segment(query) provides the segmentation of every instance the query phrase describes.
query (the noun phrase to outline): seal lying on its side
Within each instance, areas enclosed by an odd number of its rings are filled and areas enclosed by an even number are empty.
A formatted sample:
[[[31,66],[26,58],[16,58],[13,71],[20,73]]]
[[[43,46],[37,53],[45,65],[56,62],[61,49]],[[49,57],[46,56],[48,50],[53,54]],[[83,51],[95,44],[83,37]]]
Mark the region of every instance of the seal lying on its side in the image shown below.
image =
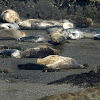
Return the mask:
[[[13,23],[2,23],[4,24],[0,24],[0,29],[19,29],[19,25],[17,23],[11,24]]]
[[[49,55],[55,55],[59,54],[59,50],[57,50],[45,45],[41,45],[35,48],[31,48],[26,50],[19,56],[16,58],[41,58],[45,57]]]
[[[55,27],[63,27],[65,29],[69,28],[73,28],[74,24],[73,26],[73,23],[70,22],[66,20],[67,21],[63,21],[49,20],[35,19],[30,19],[20,22],[19,23],[19,27],[22,29],[45,29]]]
[[[70,29],[62,30],[61,33],[62,34],[68,39],[75,39],[88,38],[92,38],[93,40],[94,36],[94,35],[99,34],[100,34],[100,30],[91,29],[85,28],[68,28]]]
[[[19,38],[27,36],[27,34],[18,30],[14,29],[1,29],[0,32],[0,39],[19,39]]]
[[[19,38],[18,41],[25,42],[33,42],[37,43],[44,42],[46,41],[44,37],[39,35],[35,36],[35,35],[31,36],[27,36]]]
[[[0,17],[2,21],[4,21],[10,23],[15,23],[20,21],[19,14],[13,10],[9,9],[8,9],[4,11],[3,11]]]
[[[49,56],[48,56],[42,59],[37,59],[37,63],[40,64],[46,65],[48,67],[44,70],[55,70],[66,69],[79,68],[84,68],[84,66],[79,64],[73,59],[69,57],[65,57],[56,55],[51,55]]]

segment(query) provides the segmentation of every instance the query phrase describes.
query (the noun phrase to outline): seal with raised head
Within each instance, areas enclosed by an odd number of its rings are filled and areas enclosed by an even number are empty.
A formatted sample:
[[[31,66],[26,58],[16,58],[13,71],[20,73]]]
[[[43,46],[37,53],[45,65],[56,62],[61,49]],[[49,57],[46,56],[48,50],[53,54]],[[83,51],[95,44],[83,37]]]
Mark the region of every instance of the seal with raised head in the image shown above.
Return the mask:
[[[78,62],[73,59],[74,58],[60,56],[56,55],[50,55],[46,57],[41,59],[37,59],[37,63],[40,64],[42,64],[47,66],[46,70],[52,69],[53,70],[67,69],[78,68],[84,68],[84,66],[79,64],[78,63]]]
[[[45,45],[39,45],[38,47],[26,49],[21,55],[16,58],[41,58],[45,57],[49,55],[55,55],[59,54],[59,50],[54,49],[49,46]]]
[[[22,37],[28,36],[27,35],[27,34],[21,31],[14,29],[1,29],[0,32],[0,39],[16,39],[16,40]]]
[[[51,39],[51,43],[55,45],[59,44],[63,44],[67,42],[68,42],[68,41],[64,35],[57,31],[50,34]]]
[[[2,21],[10,23],[15,23],[20,21],[19,14],[13,10],[9,9],[5,10],[4,10],[1,15],[0,17]]]

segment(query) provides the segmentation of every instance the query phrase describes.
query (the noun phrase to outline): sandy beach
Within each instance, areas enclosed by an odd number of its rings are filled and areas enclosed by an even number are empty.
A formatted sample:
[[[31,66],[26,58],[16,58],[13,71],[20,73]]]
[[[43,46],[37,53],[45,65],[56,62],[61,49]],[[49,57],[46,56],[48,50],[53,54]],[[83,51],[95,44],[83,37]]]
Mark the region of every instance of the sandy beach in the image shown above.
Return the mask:
[[[48,34],[47,34],[45,30],[21,30],[27,33],[29,35],[37,35],[39,34],[44,36],[47,40],[45,43],[37,43],[25,42],[21,42],[14,40],[0,40],[0,46],[2,51],[2,44],[3,46],[7,46],[10,48],[15,47],[19,48],[18,47],[22,50],[24,50],[28,48],[33,48],[38,46],[39,45],[45,44],[50,46],[61,51],[60,55],[62,56],[71,57],[81,64],[86,64],[89,66],[85,69],[72,69],[64,71],[58,72],[42,72],[42,70],[21,70],[16,67],[20,64],[32,63],[36,63],[37,58],[24,58],[18,59],[10,57],[8,58],[4,58],[0,57],[0,69],[2,70],[9,69],[9,72],[7,73],[0,73],[0,100],[32,100],[46,96],[63,93],[73,93],[73,92],[81,90],[88,87],[100,85],[100,73],[98,74],[90,72],[88,72],[94,69],[98,66],[100,66],[100,60],[99,62],[100,56],[100,42],[99,40],[87,39],[73,40],[69,40],[70,43],[66,43],[62,45],[53,46],[53,45],[48,43],[48,41],[50,38]]]

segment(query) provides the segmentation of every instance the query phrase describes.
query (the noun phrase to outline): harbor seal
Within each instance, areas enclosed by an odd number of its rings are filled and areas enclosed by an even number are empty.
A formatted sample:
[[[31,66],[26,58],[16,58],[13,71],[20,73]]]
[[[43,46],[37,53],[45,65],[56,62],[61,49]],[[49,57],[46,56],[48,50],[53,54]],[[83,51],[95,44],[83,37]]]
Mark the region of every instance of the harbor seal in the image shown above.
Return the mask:
[[[100,34],[100,30],[91,29],[87,28],[68,28],[70,29],[62,30],[61,33],[62,34],[68,39],[79,39],[86,38],[93,39],[94,37],[94,35],[99,34]]]
[[[49,55],[55,55],[59,54],[59,50],[54,49],[49,46],[45,45],[39,45],[38,47],[26,49],[21,55],[16,58],[41,58],[45,57]]]
[[[19,27],[22,29],[44,29],[42,30],[49,28],[49,27],[53,27],[58,26],[56,27],[61,27],[62,25],[60,22],[56,21],[48,20],[34,19],[27,19],[29,20],[25,20],[21,22],[19,22]]]
[[[56,70],[66,69],[79,68],[84,68],[84,66],[77,63],[78,62],[73,59],[69,57],[65,57],[56,55],[50,55],[46,57],[41,59],[37,59],[37,63],[40,64],[42,64],[47,66],[46,70],[51,70],[49,69]]]
[[[31,36],[27,36],[19,38],[18,41],[25,42],[34,42],[32,43],[36,42],[35,43],[45,42],[46,40],[43,36],[39,35],[35,35],[37,36],[33,35]]]
[[[65,36],[57,31],[58,32],[54,32],[50,34],[51,39],[51,43],[55,45],[59,44],[63,44],[67,42],[68,42],[68,41]]]
[[[1,29],[0,32],[0,39],[16,39],[16,40],[22,37],[28,36],[27,35],[27,34],[18,30],[14,29]]]
[[[1,13],[0,19],[5,22],[11,23],[15,23],[20,21],[19,14],[13,10],[9,9],[5,10]]]
[[[44,30],[48,28],[59,27],[61,27],[65,29],[69,28],[73,28],[74,25],[72,25],[74,24],[67,20],[65,21],[61,21],[57,20],[59,21],[55,20],[49,20],[35,19],[29,19],[27,20],[26,20],[19,22],[19,27],[22,29],[40,29]]]
[[[19,25],[17,23],[11,24],[13,23],[4,23],[0,24],[0,29],[19,29]]]
[[[67,18],[72,21],[74,22],[72,23],[74,23],[76,27],[84,28],[88,28],[88,27],[93,25],[93,20],[90,18],[85,17],[81,16],[70,16],[70,18]]]

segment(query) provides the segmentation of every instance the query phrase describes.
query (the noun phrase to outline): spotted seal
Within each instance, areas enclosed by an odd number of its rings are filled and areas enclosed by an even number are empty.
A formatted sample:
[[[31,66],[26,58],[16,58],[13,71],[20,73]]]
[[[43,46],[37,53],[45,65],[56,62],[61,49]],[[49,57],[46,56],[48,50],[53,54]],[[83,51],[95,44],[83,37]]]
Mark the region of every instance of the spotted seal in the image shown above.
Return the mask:
[[[4,10],[1,14],[0,19],[5,22],[11,23],[15,23],[20,21],[19,14],[13,10],[11,9],[6,9],[8,10]]]
[[[40,64],[42,64],[47,66],[46,70],[52,69],[53,70],[67,69],[78,68],[84,68],[84,66],[79,64],[78,63],[78,62],[73,59],[74,58],[60,56],[56,55],[50,55],[46,57],[41,59],[37,59],[37,63]]]

